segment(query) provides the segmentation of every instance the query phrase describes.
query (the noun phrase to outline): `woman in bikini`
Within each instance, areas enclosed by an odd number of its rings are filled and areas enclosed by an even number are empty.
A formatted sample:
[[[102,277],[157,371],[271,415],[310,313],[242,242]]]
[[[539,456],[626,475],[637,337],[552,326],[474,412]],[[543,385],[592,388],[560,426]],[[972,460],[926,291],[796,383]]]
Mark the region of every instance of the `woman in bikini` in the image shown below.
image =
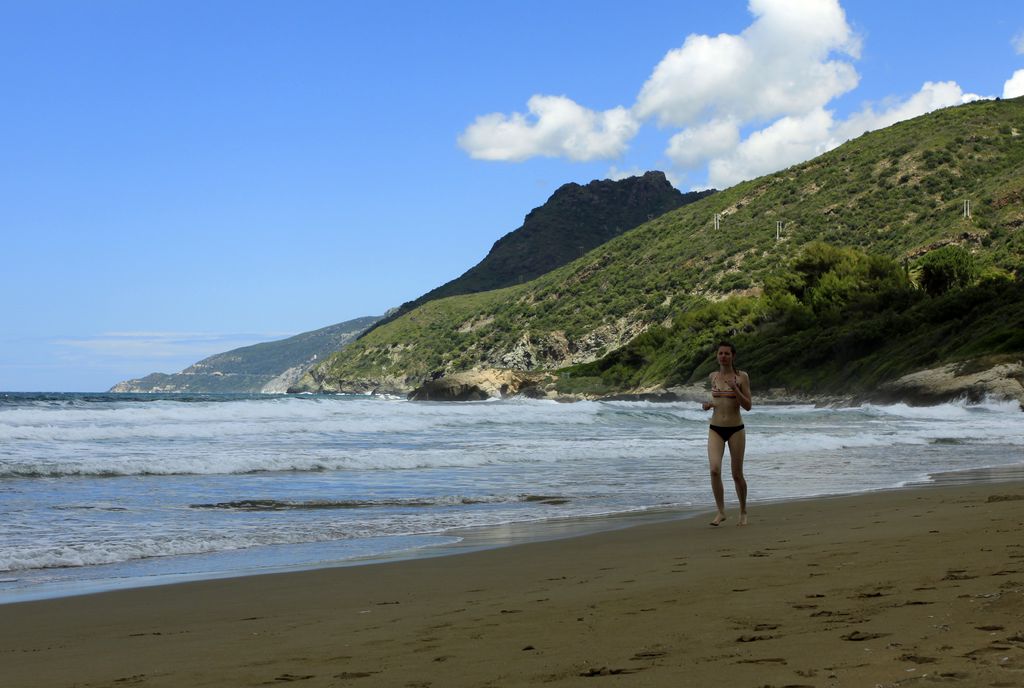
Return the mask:
[[[734,365],[736,354],[735,346],[728,342],[721,342],[717,348],[718,371],[710,374],[712,401],[703,403],[704,411],[713,409],[708,436],[707,450],[709,459],[712,488],[718,513],[710,525],[717,526],[726,520],[724,493],[721,471],[725,448],[728,443],[731,462],[731,471],[740,506],[739,525],[747,525],[746,497],[747,487],[743,472],[743,463],[745,448],[745,433],[740,409],[750,410],[752,405],[749,378],[747,373],[735,370]]]

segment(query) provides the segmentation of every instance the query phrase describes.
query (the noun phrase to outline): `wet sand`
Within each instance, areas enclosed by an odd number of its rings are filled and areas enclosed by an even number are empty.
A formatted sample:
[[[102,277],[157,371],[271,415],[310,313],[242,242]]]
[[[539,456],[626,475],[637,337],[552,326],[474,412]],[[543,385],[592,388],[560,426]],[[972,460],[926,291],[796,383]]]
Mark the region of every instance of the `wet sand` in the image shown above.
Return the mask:
[[[0,670],[3,686],[255,686],[274,685],[436,688],[455,686],[894,686],[901,685],[1024,686],[1024,481],[920,488],[752,507],[750,527],[736,527],[736,515],[718,528],[706,525],[711,515],[583,536],[437,558],[172,585],[0,606]]]

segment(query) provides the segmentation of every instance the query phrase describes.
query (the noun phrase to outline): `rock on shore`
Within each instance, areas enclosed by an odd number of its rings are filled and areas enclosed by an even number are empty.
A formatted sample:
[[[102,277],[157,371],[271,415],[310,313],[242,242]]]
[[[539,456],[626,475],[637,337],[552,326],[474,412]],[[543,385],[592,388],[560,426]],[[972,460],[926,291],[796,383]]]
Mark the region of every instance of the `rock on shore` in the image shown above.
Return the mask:
[[[883,398],[923,405],[940,403],[962,398],[977,402],[987,398],[1019,401],[1024,409],[1024,361],[999,363],[990,367],[981,367],[975,362],[961,362],[908,374],[883,385],[879,391]]]
[[[548,396],[539,386],[554,379],[549,374],[511,370],[484,368],[454,374],[426,382],[407,395],[410,400],[457,401],[471,401],[492,398],[503,398],[517,395],[542,398]]]

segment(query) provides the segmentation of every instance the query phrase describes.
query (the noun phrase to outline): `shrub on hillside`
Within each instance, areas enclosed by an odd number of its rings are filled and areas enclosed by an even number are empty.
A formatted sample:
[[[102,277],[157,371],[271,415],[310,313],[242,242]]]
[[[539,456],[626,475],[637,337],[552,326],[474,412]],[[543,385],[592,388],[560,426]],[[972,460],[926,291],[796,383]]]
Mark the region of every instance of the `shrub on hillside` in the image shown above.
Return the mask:
[[[948,245],[926,253],[919,263],[920,269],[920,285],[930,296],[939,296],[953,289],[967,287],[973,283],[977,275],[977,269],[974,263],[974,259],[968,251],[958,246]]]

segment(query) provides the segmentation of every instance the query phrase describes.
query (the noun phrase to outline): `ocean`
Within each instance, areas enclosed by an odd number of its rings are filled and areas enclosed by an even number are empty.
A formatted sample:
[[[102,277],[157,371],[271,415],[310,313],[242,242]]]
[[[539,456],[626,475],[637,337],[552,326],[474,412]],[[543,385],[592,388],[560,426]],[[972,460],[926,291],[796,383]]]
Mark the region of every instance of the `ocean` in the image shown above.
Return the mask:
[[[348,564],[450,552],[474,542],[481,546],[623,525],[643,519],[705,515],[714,509],[707,473],[706,443],[708,415],[695,403],[503,401],[436,403],[363,396],[53,394],[0,393],[0,603],[184,580]],[[746,465],[753,525],[758,503],[887,489],[928,482],[1024,477],[1024,416],[1016,402],[921,407],[865,405],[847,408],[818,408],[808,405],[761,405],[744,415],[748,440]],[[735,513],[735,498],[726,468],[726,504]]]

